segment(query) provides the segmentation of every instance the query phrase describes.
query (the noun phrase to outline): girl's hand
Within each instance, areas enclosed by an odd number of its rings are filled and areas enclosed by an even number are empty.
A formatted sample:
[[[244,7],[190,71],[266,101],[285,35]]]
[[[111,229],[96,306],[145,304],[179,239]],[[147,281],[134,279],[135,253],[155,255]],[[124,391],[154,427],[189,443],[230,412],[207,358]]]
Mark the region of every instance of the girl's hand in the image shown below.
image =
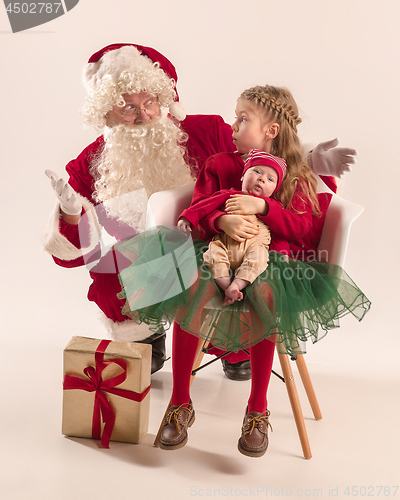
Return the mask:
[[[248,239],[252,238],[259,233],[259,229],[257,225],[252,222],[251,219],[245,216],[235,215],[223,215],[217,219],[216,224],[217,228],[238,242],[242,242]]]
[[[182,217],[178,222],[178,224],[177,225],[180,230],[185,233],[190,232],[192,231],[191,224],[186,218]]]
[[[225,211],[230,214],[239,215],[254,215],[258,214],[262,215],[266,215],[268,209],[267,204],[263,199],[248,195],[235,194],[228,199],[225,204]]]

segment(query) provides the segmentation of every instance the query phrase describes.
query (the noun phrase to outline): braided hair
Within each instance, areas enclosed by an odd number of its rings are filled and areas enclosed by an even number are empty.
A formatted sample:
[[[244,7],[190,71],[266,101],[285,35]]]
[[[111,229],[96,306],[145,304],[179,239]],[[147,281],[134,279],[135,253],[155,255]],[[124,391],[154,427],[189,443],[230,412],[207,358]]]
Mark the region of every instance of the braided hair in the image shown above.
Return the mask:
[[[284,158],[287,164],[287,171],[281,186],[274,197],[280,201],[285,208],[292,208],[292,200],[297,187],[301,189],[304,203],[308,198],[311,202],[312,214],[321,216],[318,199],[316,194],[317,182],[304,157],[301,145],[297,133],[297,126],[302,122],[298,114],[298,107],[290,91],[285,88],[266,85],[253,87],[244,91],[239,98],[249,100],[257,108],[261,108],[268,119],[279,124],[280,128],[278,134],[273,140],[270,153],[276,156]]]

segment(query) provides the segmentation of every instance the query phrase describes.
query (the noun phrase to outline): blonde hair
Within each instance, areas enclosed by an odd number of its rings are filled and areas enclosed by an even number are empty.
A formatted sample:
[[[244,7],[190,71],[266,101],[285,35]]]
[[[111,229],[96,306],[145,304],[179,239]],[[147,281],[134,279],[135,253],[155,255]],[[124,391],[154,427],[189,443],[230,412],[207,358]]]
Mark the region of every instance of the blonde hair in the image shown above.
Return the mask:
[[[297,105],[290,91],[285,88],[266,85],[253,87],[244,91],[239,98],[249,100],[257,109],[263,110],[267,118],[279,124],[279,132],[273,140],[270,153],[276,156],[284,158],[287,164],[286,174],[280,187],[273,197],[280,201],[284,208],[292,208],[292,202],[297,186],[301,189],[303,196],[303,201],[306,202],[306,198],[310,200],[313,215],[322,216],[316,192],[317,182],[304,157],[301,145],[297,133],[297,125],[301,123]]]

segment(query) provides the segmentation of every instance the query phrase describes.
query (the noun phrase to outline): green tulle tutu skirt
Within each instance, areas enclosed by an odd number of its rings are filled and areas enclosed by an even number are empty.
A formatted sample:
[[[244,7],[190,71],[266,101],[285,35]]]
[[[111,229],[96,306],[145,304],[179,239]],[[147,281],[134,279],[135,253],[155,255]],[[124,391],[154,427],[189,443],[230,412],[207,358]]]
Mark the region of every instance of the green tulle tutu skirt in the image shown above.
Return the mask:
[[[326,335],[327,331],[339,327],[339,318],[350,313],[360,321],[370,308],[370,302],[341,267],[319,262],[302,262],[291,259],[287,262],[282,254],[271,250],[267,269],[251,284],[244,289],[244,299],[227,306],[221,306],[223,293],[213,280],[209,271],[204,265],[202,256],[208,246],[205,241],[195,240],[171,228],[160,226],[146,231],[118,245],[118,250],[133,263],[119,274],[122,291],[118,297],[126,300],[122,312],[137,323],[145,323],[155,332],[162,326],[167,327],[174,321],[180,324],[183,329],[203,339],[208,340],[217,348],[236,351],[249,347],[266,338],[278,342],[281,352],[292,354],[305,353],[305,341],[310,340],[314,343]]]

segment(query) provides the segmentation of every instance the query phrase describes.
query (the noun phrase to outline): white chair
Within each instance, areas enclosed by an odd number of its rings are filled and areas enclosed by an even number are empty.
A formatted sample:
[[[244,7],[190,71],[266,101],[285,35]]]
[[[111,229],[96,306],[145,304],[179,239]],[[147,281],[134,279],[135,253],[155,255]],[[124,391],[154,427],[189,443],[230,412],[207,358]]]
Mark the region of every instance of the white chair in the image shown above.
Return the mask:
[[[148,229],[152,227],[161,225],[169,227],[175,225],[179,216],[184,210],[190,206],[192,198],[194,186],[194,182],[182,187],[155,193],[151,195],[148,202],[147,211],[146,228]]]
[[[329,264],[335,264],[343,267],[347,250],[352,223],[361,215],[363,207],[348,201],[335,194],[320,182],[320,191],[332,193],[332,199],[328,208],[318,249],[318,255],[327,256]],[[156,193],[151,196],[148,203],[147,228],[159,225],[174,226],[180,213],[191,204],[194,183],[184,187]],[[295,382],[288,355],[282,354],[277,350],[285,384],[292,409],[301,444],[304,457],[308,459],[312,457],[307,432]],[[295,361],[315,419],[320,420],[322,416],[305,361],[303,355],[298,355],[291,358]],[[199,368],[204,354],[206,345],[200,342],[194,367],[194,373]],[[205,307],[219,309],[222,305],[214,303]],[[161,426],[154,443],[157,447]]]

